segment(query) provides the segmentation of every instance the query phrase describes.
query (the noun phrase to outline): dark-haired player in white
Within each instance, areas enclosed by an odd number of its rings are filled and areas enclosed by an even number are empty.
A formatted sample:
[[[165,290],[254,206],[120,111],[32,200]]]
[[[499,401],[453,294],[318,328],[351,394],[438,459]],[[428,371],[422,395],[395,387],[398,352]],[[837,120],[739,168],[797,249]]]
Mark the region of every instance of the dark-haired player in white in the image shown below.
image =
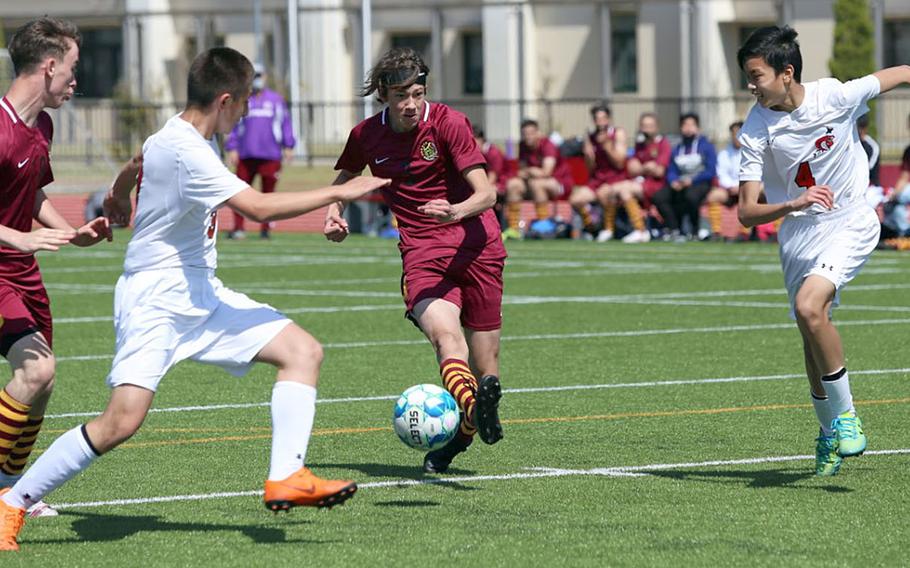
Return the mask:
[[[749,114],[741,131],[742,153],[740,170],[739,219],[747,227],[785,217],[779,233],[781,262],[792,311],[802,336],[806,369],[820,429],[816,450],[816,474],[836,475],[844,458],[861,454],[868,444],[854,407],[841,339],[829,315],[838,302],[840,289],[854,279],[877,245],[880,230],[877,216],[864,200],[870,170],[855,127],[856,119],[868,111],[867,101],[904,83],[910,83],[910,66],[896,66],[845,83],[829,78],[801,84],[802,60],[796,32],[788,27],[767,26],[755,31],[736,54],[757,102]],[[763,181],[767,204],[758,203]]]

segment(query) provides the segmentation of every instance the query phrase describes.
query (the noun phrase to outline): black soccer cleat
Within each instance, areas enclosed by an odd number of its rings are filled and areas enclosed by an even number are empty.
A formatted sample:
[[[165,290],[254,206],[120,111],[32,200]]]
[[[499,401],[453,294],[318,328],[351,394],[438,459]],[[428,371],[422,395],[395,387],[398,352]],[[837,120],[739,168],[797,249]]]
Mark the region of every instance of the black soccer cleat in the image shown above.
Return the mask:
[[[424,461],[424,472],[429,473],[445,473],[453,460],[457,455],[466,451],[470,445],[473,439],[471,438],[464,440],[460,435],[456,434],[456,437],[440,449],[428,452],[425,456]]]
[[[502,396],[501,386],[498,377],[491,375],[486,375],[479,380],[475,397],[476,402],[475,411],[475,425],[482,441],[487,444],[493,444],[503,438],[503,433],[498,413],[499,402]]]

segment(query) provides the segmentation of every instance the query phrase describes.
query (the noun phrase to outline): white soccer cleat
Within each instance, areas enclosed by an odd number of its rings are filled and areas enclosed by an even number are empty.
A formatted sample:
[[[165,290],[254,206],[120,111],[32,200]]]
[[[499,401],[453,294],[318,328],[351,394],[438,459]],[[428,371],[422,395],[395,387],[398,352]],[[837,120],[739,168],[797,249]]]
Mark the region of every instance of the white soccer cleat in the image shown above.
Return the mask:
[[[649,232],[645,230],[635,230],[623,237],[622,242],[625,243],[645,243],[650,242],[651,236]]]
[[[27,509],[26,513],[26,517],[30,518],[43,517],[54,517],[59,515],[58,511],[43,501],[39,501]]]
[[[606,229],[603,230],[599,231],[595,240],[599,243],[607,242],[613,239],[613,231]]]

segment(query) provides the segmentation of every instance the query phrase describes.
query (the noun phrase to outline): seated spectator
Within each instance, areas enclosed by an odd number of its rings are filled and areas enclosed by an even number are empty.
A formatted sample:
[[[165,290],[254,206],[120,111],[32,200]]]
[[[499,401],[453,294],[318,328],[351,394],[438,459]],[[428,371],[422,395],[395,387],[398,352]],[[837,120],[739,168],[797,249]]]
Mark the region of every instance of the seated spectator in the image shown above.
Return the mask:
[[[894,236],[903,237],[910,235],[910,220],[907,219],[910,212],[910,178],[910,144],[905,149],[902,157],[900,174],[885,209],[885,216],[883,223],[885,229]],[[910,116],[908,116],[908,128],[910,128]]]
[[[706,199],[708,206],[708,216],[712,240],[722,240],[721,230],[722,220],[722,207],[732,207],[737,204],[739,189],[740,142],[738,138],[743,122],[738,120],[729,126],[730,136],[730,143],[717,154],[717,162],[715,182]],[[746,240],[750,234],[750,230],[740,225],[740,240]]]
[[[572,207],[581,217],[584,231],[593,236],[598,229],[593,220],[591,205],[598,201],[598,195],[602,193],[610,193],[612,184],[626,180],[625,167],[627,146],[625,130],[611,125],[611,112],[606,105],[595,105],[590,112],[595,127],[583,139],[583,154],[590,173],[588,185],[574,187],[569,200]]]
[[[626,162],[626,180],[611,185],[608,189],[598,192],[598,197],[604,209],[604,220],[603,229],[597,236],[598,243],[612,239],[615,229],[618,206],[624,207],[633,230],[623,238],[623,242],[630,243],[647,242],[651,239],[645,223],[645,212],[649,207],[654,194],[664,186],[671,153],[669,141],[659,133],[658,117],[654,113],[646,112],[641,115],[633,153]]]
[[[487,165],[486,170],[488,179],[491,185],[497,189],[497,202],[494,207],[498,218],[502,224],[502,217],[503,203],[505,200],[506,166],[505,157],[501,150],[493,143],[486,141],[483,128],[475,124],[473,127],[473,132],[474,138],[484,157]]]
[[[541,134],[538,123],[530,118],[521,123],[521,142],[519,148],[519,169],[517,175],[506,182],[506,215],[508,227],[503,233],[503,238],[521,238],[520,225],[520,217],[521,201],[526,198],[532,198],[536,207],[536,219],[541,220],[548,219],[550,210],[550,202],[561,196],[572,187],[572,178],[568,165],[557,147],[548,139]]]
[[[708,139],[700,134],[700,123],[698,115],[694,113],[685,113],[680,118],[680,133],[683,139],[673,150],[667,174],[667,185],[655,194],[654,201],[670,232],[669,238],[676,241],[692,238],[699,229],[700,221],[699,209],[711,187],[711,183],[716,174],[716,150]],[[682,223],[686,217],[690,220],[690,226],[685,236],[681,231],[684,227]]]

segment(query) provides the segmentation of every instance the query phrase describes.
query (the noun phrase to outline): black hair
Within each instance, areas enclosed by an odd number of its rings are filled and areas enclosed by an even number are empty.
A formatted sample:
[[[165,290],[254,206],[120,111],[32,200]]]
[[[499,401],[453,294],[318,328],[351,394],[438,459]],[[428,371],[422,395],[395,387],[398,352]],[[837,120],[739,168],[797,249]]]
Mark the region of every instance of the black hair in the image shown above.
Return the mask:
[[[698,114],[694,112],[688,112],[681,115],[679,120],[679,124],[682,125],[686,120],[691,119],[695,120],[696,125],[700,127],[700,118]]]
[[[869,124],[869,112],[859,117],[856,122],[858,128],[868,128]]]
[[[742,70],[747,60],[756,57],[761,57],[778,75],[783,72],[788,65],[792,65],[794,72],[794,78],[797,82],[801,82],[802,60],[799,43],[796,39],[799,34],[789,26],[767,26],[755,30],[737,52],[737,61]]]
[[[590,109],[590,113],[592,118],[594,118],[598,112],[603,112],[609,117],[613,116],[609,107],[606,103],[599,103],[594,105]]]
[[[483,127],[477,124],[472,124],[472,130],[474,137],[485,139],[485,133]]]
[[[205,51],[197,56],[192,63],[188,74],[187,93],[187,107],[206,108],[211,104],[222,94],[227,93],[237,99],[250,91],[254,69],[252,63],[241,53],[231,48],[225,47],[216,47]]]
[[[429,68],[417,52],[411,48],[399,47],[386,52],[369,72],[366,80],[360,92],[360,96],[367,96],[375,92],[381,100],[386,97],[390,88],[409,88],[412,84],[417,83],[425,86]]]
[[[537,121],[533,119],[529,118],[525,118],[527,119],[522,120],[520,127],[522,129],[523,129],[528,126],[532,126],[539,129],[539,125]]]
[[[744,125],[743,121],[739,120],[735,121],[729,125],[729,130],[731,131],[736,128],[741,129],[742,129],[743,125]]]

